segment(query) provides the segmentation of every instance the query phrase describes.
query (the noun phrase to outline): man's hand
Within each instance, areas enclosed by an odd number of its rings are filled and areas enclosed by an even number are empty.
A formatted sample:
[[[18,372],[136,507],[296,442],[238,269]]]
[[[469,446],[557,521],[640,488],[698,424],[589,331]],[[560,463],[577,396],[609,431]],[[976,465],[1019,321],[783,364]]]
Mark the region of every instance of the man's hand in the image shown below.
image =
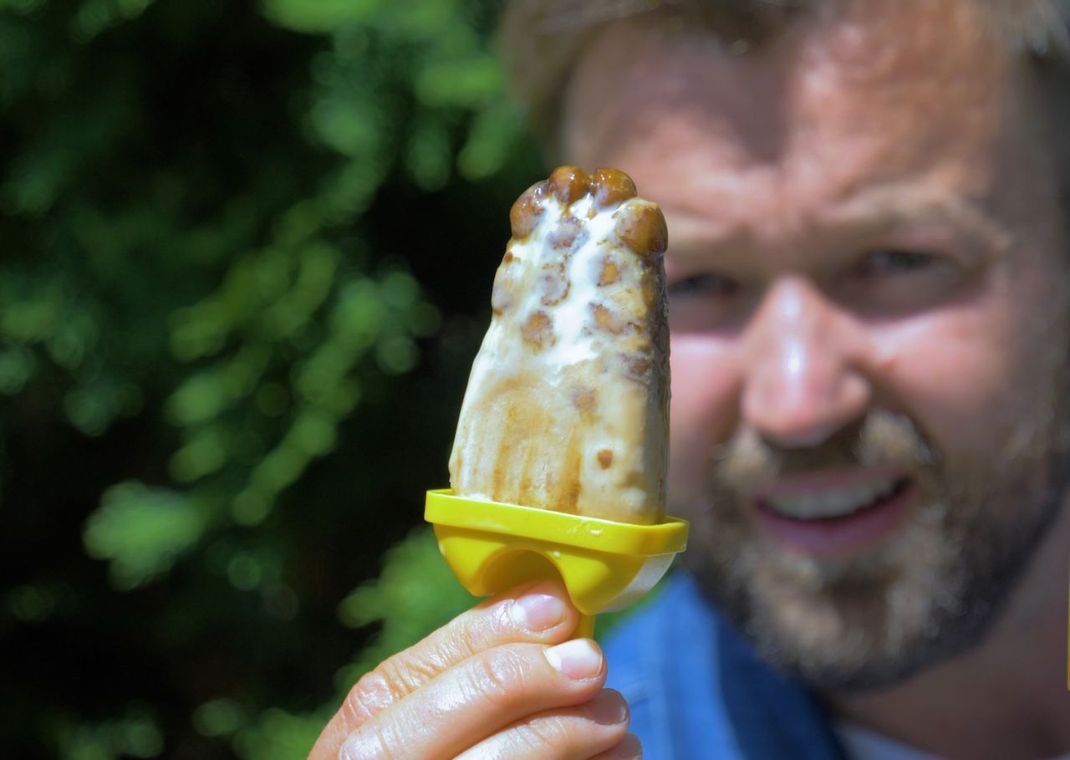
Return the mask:
[[[560,584],[540,583],[496,598],[464,613],[414,646],[390,658],[359,680],[317,740],[308,760],[412,760],[508,758],[550,760],[624,760],[642,755],[636,738],[627,734],[628,708],[620,694],[603,688],[607,670],[600,648],[588,639],[567,640],[580,619]]]

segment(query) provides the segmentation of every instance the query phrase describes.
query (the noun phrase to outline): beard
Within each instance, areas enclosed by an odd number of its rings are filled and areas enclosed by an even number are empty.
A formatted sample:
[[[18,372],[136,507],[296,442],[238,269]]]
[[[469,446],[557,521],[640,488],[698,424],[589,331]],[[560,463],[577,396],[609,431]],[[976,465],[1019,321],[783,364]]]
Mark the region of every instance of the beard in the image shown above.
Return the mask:
[[[853,692],[888,687],[939,661],[964,652],[984,639],[1059,513],[1067,480],[1065,426],[1054,405],[1020,424],[1014,437],[982,460],[959,461],[935,448],[906,415],[873,409],[861,422],[820,446],[806,450],[780,448],[746,430],[712,452],[703,511],[676,504],[677,509],[692,520],[690,550],[683,559],[704,590],[769,663],[821,691]],[[778,478],[820,469],[890,467],[905,474],[917,499],[892,536],[873,548],[848,557],[811,556],[787,551],[762,536],[748,515],[747,493]]]

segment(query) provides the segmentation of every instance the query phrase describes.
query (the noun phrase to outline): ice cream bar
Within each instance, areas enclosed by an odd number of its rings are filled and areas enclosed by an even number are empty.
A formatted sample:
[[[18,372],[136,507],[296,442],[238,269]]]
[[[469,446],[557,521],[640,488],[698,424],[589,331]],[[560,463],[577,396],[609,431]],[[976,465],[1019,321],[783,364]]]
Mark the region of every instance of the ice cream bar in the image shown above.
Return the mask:
[[[638,197],[632,179],[615,169],[599,169],[589,175],[577,167],[563,166],[522,194],[511,209],[512,236],[494,280],[491,323],[472,367],[450,459],[451,486],[458,495],[638,524],[658,523],[664,514],[669,398],[668,330],[663,255],[668,240],[664,218],[657,205]]]

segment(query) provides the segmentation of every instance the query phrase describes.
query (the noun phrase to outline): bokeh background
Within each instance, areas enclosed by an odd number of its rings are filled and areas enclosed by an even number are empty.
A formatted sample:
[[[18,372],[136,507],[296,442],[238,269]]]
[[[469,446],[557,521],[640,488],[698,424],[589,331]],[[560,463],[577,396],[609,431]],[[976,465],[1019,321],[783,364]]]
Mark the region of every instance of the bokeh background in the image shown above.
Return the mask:
[[[0,0],[0,757],[88,760],[119,758],[301,758],[358,674],[468,605],[420,523],[424,490],[445,485],[452,431],[470,364],[489,315],[489,286],[508,235],[508,208],[517,194],[547,169],[508,98],[492,41],[498,2],[482,0]]]

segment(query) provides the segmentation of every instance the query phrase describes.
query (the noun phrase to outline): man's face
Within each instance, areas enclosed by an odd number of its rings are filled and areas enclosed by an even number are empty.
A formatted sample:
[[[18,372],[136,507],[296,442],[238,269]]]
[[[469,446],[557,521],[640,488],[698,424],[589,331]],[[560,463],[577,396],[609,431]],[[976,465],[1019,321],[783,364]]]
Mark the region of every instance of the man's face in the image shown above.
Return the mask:
[[[640,21],[622,22],[601,32],[578,67],[567,100],[565,137],[572,161],[588,166],[615,166],[632,174],[642,195],[661,204],[669,224],[668,274],[673,372],[670,510],[693,521],[689,566],[768,657],[825,688],[857,688],[890,683],[977,641],[1058,509],[1061,475],[1051,466],[1062,432],[1060,411],[1067,346],[1062,238],[1051,167],[1025,113],[1035,110],[1026,67],[989,37],[973,3],[855,3],[836,20],[801,20],[759,50],[734,56],[707,37],[655,29]]]

